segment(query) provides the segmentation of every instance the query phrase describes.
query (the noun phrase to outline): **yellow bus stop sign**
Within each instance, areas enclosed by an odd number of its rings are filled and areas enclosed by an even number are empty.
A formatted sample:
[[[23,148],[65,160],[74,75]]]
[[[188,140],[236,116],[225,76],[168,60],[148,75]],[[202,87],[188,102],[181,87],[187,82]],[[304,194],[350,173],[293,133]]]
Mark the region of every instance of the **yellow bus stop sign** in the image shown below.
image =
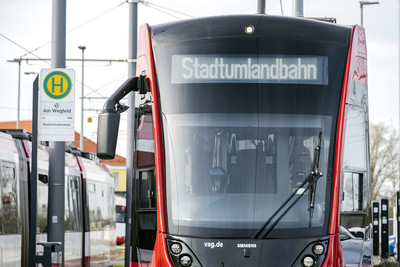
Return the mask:
[[[62,99],[68,96],[71,91],[72,85],[72,81],[68,74],[62,71],[53,71],[46,75],[46,76],[43,82],[43,89],[47,96],[53,99],[58,100]]]

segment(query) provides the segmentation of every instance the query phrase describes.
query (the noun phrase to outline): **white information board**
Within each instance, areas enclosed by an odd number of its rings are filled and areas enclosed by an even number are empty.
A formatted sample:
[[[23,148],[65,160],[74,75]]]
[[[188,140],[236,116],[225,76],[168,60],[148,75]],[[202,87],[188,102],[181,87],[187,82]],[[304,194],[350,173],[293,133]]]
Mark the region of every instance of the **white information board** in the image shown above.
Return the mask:
[[[39,137],[41,141],[74,141],[75,137],[74,130],[74,124],[75,88],[75,71],[72,69],[57,69],[41,69],[40,89],[39,122]]]

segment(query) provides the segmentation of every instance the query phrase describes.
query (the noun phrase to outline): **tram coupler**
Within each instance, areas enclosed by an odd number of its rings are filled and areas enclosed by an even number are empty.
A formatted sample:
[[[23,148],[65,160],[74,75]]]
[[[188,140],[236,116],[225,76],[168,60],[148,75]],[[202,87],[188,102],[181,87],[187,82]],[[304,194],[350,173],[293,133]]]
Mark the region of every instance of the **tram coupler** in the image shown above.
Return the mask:
[[[62,257],[62,252],[56,252],[56,250],[55,250],[57,246],[61,246],[63,244],[60,242],[40,242],[36,244],[39,245],[43,246],[44,250],[42,255],[36,255],[35,258],[35,263],[41,263],[43,267],[59,266],[61,265]]]

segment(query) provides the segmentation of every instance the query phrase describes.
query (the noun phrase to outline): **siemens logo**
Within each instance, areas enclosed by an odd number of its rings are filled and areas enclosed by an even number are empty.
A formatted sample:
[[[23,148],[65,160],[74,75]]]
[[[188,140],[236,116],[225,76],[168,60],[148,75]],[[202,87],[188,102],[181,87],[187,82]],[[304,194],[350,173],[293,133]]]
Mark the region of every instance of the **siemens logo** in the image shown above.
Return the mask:
[[[257,248],[257,244],[237,244],[237,248]]]

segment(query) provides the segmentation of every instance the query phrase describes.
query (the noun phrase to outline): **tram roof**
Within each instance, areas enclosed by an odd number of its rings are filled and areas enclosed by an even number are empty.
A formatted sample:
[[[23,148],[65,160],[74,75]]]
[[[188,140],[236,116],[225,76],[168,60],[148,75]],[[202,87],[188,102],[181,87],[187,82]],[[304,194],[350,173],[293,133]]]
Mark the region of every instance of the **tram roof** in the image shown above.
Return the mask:
[[[204,39],[236,37],[248,38],[255,37],[270,37],[284,39],[293,39],[322,42],[334,45],[348,45],[350,38],[351,27],[340,25],[319,20],[303,18],[282,16],[274,16],[257,14],[255,15],[233,15],[198,18],[151,26],[153,43],[154,46],[170,43],[200,39]],[[244,29],[249,25],[253,25],[255,29],[253,34],[247,34]]]

